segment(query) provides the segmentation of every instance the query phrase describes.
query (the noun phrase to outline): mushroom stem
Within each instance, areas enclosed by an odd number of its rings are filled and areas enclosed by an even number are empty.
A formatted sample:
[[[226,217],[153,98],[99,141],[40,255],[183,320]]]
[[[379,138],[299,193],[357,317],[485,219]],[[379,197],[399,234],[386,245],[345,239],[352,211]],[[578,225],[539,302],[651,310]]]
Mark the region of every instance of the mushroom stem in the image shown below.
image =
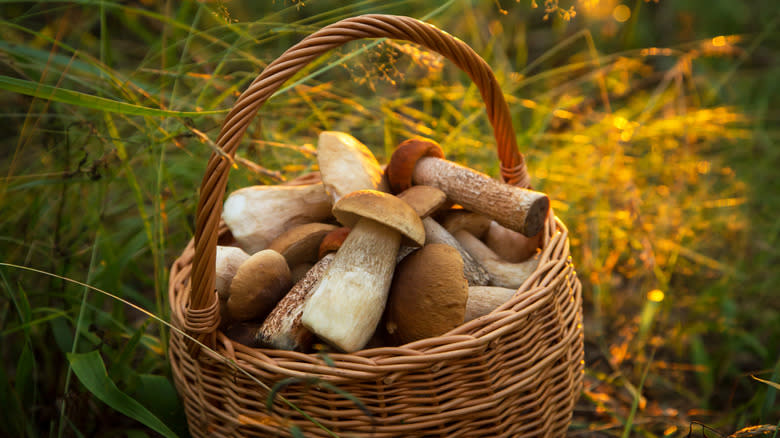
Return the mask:
[[[533,237],[528,237],[502,226],[495,221],[491,221],[488,229],[484,236],[481,240],[502,259],[514,263],[522,262],[530,258],[536,254],[539,243],[541,237],[541,233]]]
[[[301,351],[309,347],[313,338],[312,333],[302,325],[301,318],[306,301],[335,258],[335,254],[331,253],[326,255],[311,268],[307,272],[280,301],[266,319],[256,334],[256,338],[261,344],[278,349]]]
[[[464,230],[459,230],[452,234],[468,252],[485,268],[490,278],[490,285],[511,288],[519,288],[534,271],[538,265],[538,258],[532,258],[524,262],[518,263],[511,263],[501,259],[489,248],[485,244],[470,233]]]
[[[455,237],[431,217],[427,217],[423,219],[423,224],[425,228],[426,244],[437,243],[446,244],[453,247],[460,253],[464,266],[464,275],[468,281],[469,286],[483,286],[488,284],[489,280],[489,276],[485,269],[479,264],[469,252],[465,250]]]
[[[268,247],[270,242],[285,231],[299,224],[323,221],[331,216],[331,200],[322,183],[296,186],[253,186],[240,189],[231,193],[225,203],[222,216],[240,247],[249,254],[253,254]]]
[[[337,253],[330,267],[305,305],[302,317],[302,324],[322,338],[343,351],[352,352],[361,349],[370,339],[378,324],[385,307],[401,237],[398,231],[367,218],[362,218],[357,222]]]
[[[510,300],[517,290],[503,287],[491,286],[471,286],[468,290],[468,296],[465,314],[464,323],[488,314],[506,302]]]
[[[412,176],[413,183],[434,186],[446,193],[449,199],[467,209],[484,215],[511,229],[528,236],[534,236],[542,230],[549,208],[549,198],[544,194],[500,182],[485,174],[473,170],[450,161],[433,157],[423,157],[417,161]]]

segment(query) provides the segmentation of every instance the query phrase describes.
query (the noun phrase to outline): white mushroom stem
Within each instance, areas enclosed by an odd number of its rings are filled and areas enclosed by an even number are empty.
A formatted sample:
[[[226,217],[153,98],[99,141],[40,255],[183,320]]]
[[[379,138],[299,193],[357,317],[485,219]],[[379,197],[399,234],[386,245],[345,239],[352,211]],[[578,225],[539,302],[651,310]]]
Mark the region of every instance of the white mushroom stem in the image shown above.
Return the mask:
[[[481,241],[471,234],[464,230],[458,230],[453,235],[458,241],[485,269],[490,277],[490,285],[511,288],[519,288],[525,281],[535,270],[538,265],[538,258],[533,258],[521,263],[511,263],[501,259],[489,248]]]
[[[489,276],[485,269],[476,261],[469,252],[465,250],[461,244],[441,225],[432,218],[428,217],[423,219],[423,224],[425,228],[426,244],[436,243],[440,243],[449,245],[456,249],[460,254],[464,264],[464,275],[468,282],[469,286],[483,286],[488,284],[489,280]]]
[[[250,255],[266,248],[271,241],[288,229],[300,224],[323,221],[331,216],[331,201],[322,183],[296,186],[251,186],[234,191],[228,197],[224,205],[222,216],[240,247]]]
[[[488,314],[512,298],[516,291],[515,289],[493,286],[470,286],[468,290],[468,295],[464,323]]]
[[[500,257],[505,260],[513,263],[522,262],[532,257],[537,251],[541,234],[533,237],[527,237],[519,233],[502,226],[495,221],[491,221],[488,229],[481,240]]]
[[[305,303],[330,266],[335,256],[335,252],[326,255],[321,259],[310,269],[306,273],[281,300],[266,319],[256,334],[256,338],[261,344],[278,349],[302,351],[309,347],[313,338],[311,332],[302,325],[301,319]]]
[[[385,307],[395,265],[395,260],[400,244],[401,236],[398,231],[370,219],[363,218],[357,222],[337,253],[330,267],[305,305],[302,318],[303,325],[316,334],[338,348],[346,352],[351,352],[361,349],[371,337],[377,326]]]
[[[467,209],[485,215],[507,227],[528,236],[534,236],[541,231],[549,210],[549,198],[544,194],[500,182],[487,175],[450,161],[432,157],[424,157],[417,161],[412,176],[413,183],[432,186],[441,189],[450,200],[461,205]]]

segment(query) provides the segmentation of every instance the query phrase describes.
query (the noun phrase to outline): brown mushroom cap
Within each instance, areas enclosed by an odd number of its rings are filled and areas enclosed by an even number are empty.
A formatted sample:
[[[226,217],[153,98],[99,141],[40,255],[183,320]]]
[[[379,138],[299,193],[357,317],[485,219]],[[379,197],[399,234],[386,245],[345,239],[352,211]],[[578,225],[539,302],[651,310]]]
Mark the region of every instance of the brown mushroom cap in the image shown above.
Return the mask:
[[[303,263],[315,263],[318,259],[318,252],[320,244],[327,233],[337,228],[335,225],[320,223],[308,223],[291,228],[280,235],[270,243],[268,248],[281,254],[287,262],[288,266],[294,267]]]
[[[230,295],[227,301],[227,313],[231,320],[240,321],[258,318],[263,318],[268,315],[277,303],[292,286],[290,270],[283,256],[272,250],[263,250],[254,254],[240,266],[231,283],[230,290]]]
[[[388,332],[402,344],[429,337],[441,335],[461,324],[464,318],[468,294],[468,283],[463,273],[463,262],[457,250],[447,244],[428,244],[406,257],[396,268],[388,300],[385,326]]]
[[[445,193],[439,189],[431,186],[417,185],[408,188],[398,195],[398,197],[408,203],[422,219],[432,214],[446,202],[447,198]]]
[[[348,227],[353,227],[362,218],[371,219],[397,231],[419,247],[425,243],[425,231],[421,219],[409,204],[393,195],[374,190],[359,190],[350,193],[341,198],[333,207],[333,213],[339,222]]]
[[[339,227],[329,232],[321,241],[318,252],[318,259],[321,259],[330,252],[337,252],[352,229],[348,227]]]
[[[385,169],[385,173],[388,182],[393,193],[399,193],[407,189],[412,186],[412,176],[417,162],[420,158],[429,157],[444,158],[444,154],[442,148],[436,143],[429,140],[421,139],[408,139],[398,145]]]

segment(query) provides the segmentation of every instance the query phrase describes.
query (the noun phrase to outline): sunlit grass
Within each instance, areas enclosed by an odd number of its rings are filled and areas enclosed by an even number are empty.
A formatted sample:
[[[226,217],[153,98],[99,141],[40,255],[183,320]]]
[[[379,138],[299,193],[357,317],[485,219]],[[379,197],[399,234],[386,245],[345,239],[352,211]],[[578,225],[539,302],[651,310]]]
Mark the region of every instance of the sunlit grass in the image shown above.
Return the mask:
[[[570,230],[574,263],[585,288],[586,386],[572,426],[572,434],[658,436],[682,434],[694,420],[725,431],[756,423],[776,423],[779,416],[773,388],[750,377],[780,381],[780,323],[775,290],[780,239],[776,170],[779,163],[772,68],[735,68],[759,56],[778,57],[767,44],[773,23],[744,35],[714,35],[665,46],[650,40],[604,52],[619,37],[600,35],[632,24],[645,9],[618,10],[616,2],[580,2],[578,15],[605,25],[591,28],[561,19],[568,8],[547,1],[531,16],[529,2],[450,2],[426,10],[405,1],[365,1],[346,6],[318,0],[270,4],[183,2],[177,7],[156,2],[114,3],[19,2],[0,5],[0,95],[3,139],[0,154],[0,247],[3,262],[33,267],[115,293],[167,319],[167,268],[192,235],[197,189],[225,110],[268,62],[305,35],[340,18],[367,12],[401,13],[426,18],[473,46],[493,67],[507,95],[522,152],[526,153],[534,187],[550,194],[555,212]],[[266,104],[239,152],[229,187],[279,182],[315,169],[314,148],[317,133],[324,129],[347,131],[371,147],[382,162],[405,137],[422,136],[440,141],[449,158],[498,176],[493,139],[478,92],[455,67],[433,54],[400,41],[353,42],[313,62]],[[110,433],[110,424],[93,420],[110,415],[116,428],[138,428],[137,424],[94,403],[88,391],[68,378],[65,354],[100,350],[116,385],[131,395],[142,375],[168,375],[166,329],[122,303],[57,278],[1,268],[0,347],[6,366],[0,373],[0,429],[11,436]],[[180,434],[184,423],[168,425]]]

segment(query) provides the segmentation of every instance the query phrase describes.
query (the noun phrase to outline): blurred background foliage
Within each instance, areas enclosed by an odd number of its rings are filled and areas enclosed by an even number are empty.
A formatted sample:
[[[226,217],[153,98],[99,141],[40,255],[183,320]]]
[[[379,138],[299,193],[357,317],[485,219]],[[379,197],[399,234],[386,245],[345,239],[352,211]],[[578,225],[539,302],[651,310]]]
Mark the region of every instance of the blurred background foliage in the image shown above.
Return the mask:
[[[167,269],[192,236],[198,186],[222,118],[235,99],[264,66],[305,35],[339,19],[363,13],[403,14],[427,20],[468,43],[492,65],[509,101],[521,150],[526,156],[535,188],[550,194],[555,212],[570,229],[574,262],[584,286],[587,368],[583,393],[573,419],[571,436],[656,436],[713,433],[699,424],[727,434],[746,426],[780,421],[775,387],[752,377],[780,382],[779,245],[778,54],[780,9],[773,0],[575,1],[452,0],[438,4],[406,0],[343,3],[326,0],[257,2],[84,1],[78,2],[0,2],[0,263],[0,355],[0,431],[7,436],[153,435],[154,426],[109,409],[94,387],[114,385],[180,435],[188,433],[169,376],[166,327],[137,309],[73,281],[89,283],[167,320]],[[347,131],[371,147],[382,163],[402,139],[424,135],[441,143],[449,158],[495,176],[499,174],[492,135],[479,94],[464,74],[435,54],[399,41],[362,41],[349,44],[310,64],[269,101],[247,134],[229,187],[277,183],[316,169],[315,140],[322,129]],[[88,378],[84,370],[106,368],[109,382]]]

